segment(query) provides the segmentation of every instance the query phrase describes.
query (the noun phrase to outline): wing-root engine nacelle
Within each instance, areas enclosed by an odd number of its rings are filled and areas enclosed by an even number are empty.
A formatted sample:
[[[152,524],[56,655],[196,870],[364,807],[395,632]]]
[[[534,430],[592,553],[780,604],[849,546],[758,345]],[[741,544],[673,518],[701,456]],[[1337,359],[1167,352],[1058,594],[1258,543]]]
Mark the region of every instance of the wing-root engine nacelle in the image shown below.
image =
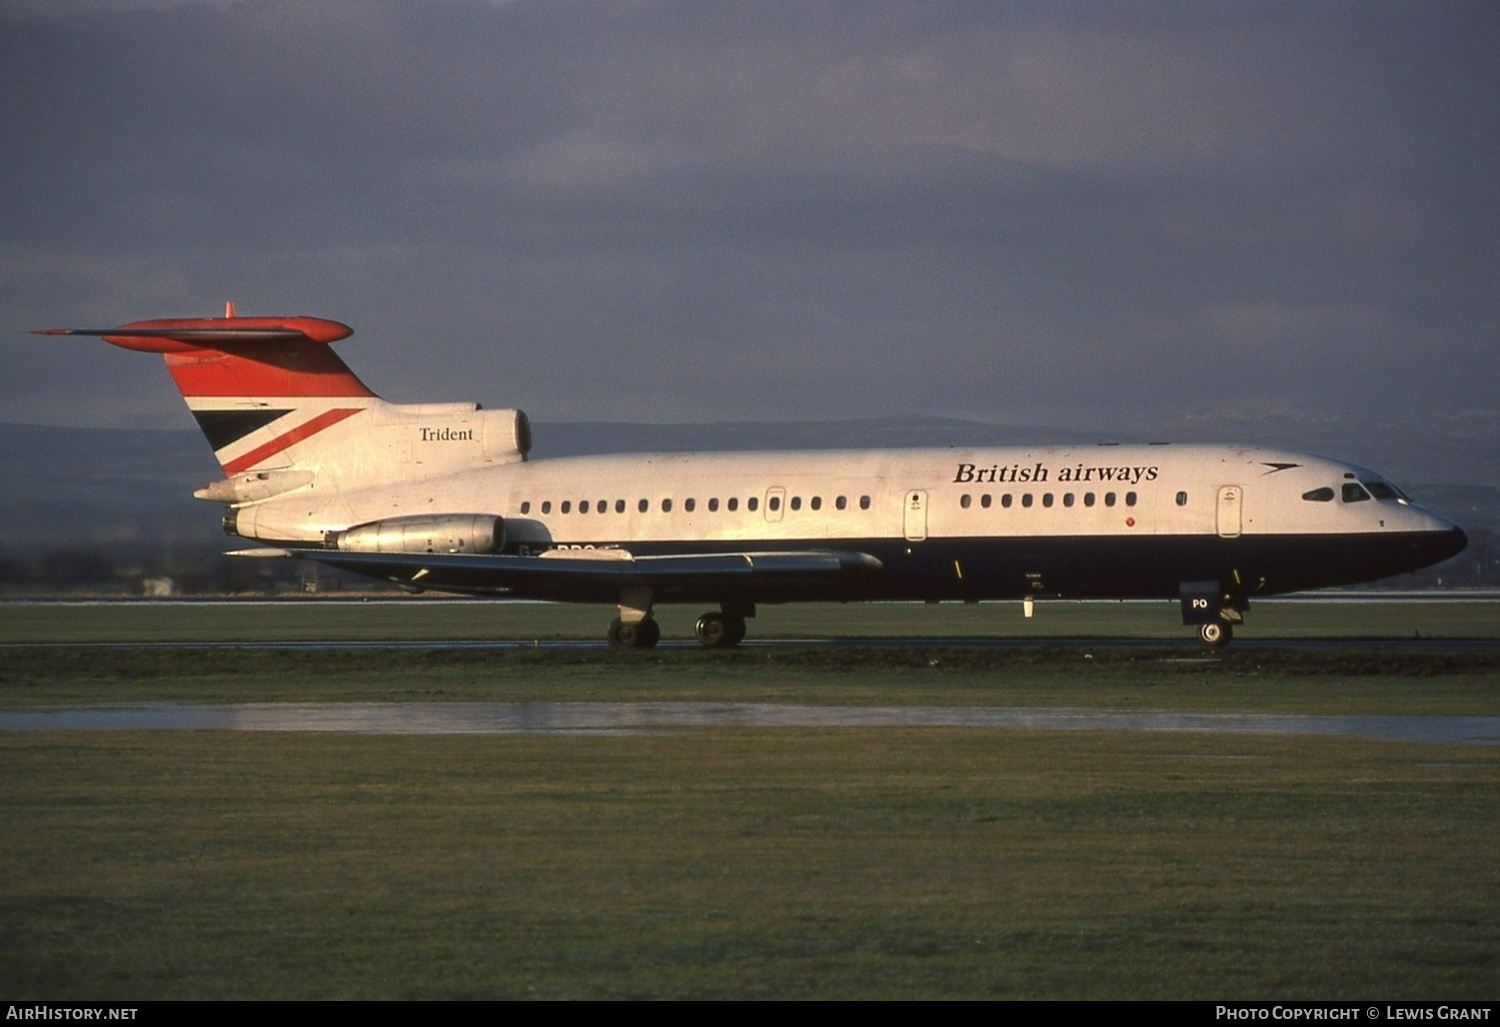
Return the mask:
[[[358,525],[339,532],[329,532],[325,539],[325,547],[341,551],[390,554],[395,553],[490,554],[501,553],[505,543],[505,526],[503,517],[486,514],[448,514],[444,515],[419,515],[389,518]]]

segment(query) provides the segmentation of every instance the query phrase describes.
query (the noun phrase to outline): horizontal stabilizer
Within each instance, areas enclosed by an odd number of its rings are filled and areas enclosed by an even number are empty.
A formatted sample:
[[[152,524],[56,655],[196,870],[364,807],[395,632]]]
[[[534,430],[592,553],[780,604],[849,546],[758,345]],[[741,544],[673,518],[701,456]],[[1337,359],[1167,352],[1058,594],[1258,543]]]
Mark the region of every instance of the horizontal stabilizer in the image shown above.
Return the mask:
[[[113,328],[81,329],[58,328],[32,331],[32,334],[52,336],[93,336],[124,348],[152,352],[172,352],[194,349],[219,349],[278,342],[331,343],[352,335],[352,329],[342,323],[320,318],[298,316],[294,317],[238,317],[199,319],[165,319],[134,322]]]
[[[287,328],[208,328],[167,330],[163,329],[139,329],[109,328],[105,329],[59,329],[37,330],[30,334],[57,336],[85,336],[135,338],[165,338],[183,342],[224,343],[289,340],[309,340],[304,332]]]

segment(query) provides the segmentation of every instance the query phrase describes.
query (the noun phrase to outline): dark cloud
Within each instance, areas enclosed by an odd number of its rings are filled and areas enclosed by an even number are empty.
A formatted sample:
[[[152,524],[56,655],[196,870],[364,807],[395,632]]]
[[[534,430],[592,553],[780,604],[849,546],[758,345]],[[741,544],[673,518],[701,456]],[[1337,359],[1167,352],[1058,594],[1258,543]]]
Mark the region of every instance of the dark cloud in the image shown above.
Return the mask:
[[[390,2],[13,5],[0,19],[0,309],[14,328],[206,313],[233,297],[244,311],[324,314],[357,327],[344,351],[374,385],[397,400],[464,398],[526,406],[537,417],[677,420],[924,413],[1075,424],[1310,405],[1351,422],[1400,405],[1418,419],[1500,407],[1492,373],[1500,260],[1496,206],[1499,15],[1487,4],[1386,5],[697,3]],[[79,343],[19,343],[0,391],[0,419],[167,425],[183,417],[153,362]]]

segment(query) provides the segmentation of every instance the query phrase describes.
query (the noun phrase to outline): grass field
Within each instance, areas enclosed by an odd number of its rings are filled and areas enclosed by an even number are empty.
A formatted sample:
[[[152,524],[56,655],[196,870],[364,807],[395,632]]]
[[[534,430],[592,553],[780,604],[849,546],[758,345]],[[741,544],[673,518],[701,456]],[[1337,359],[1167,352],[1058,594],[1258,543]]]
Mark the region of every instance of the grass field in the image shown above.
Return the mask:
[[[691,728],[620,734],[392,737],[195,731],[0,732],[0,994],[8,998],[387,997],[1067,997],[1494,999],[1500,983],[1500,749],[1303,737],[903,728]],[[1231,650],[1205,663],[1192,645],[1171,641],[1173,610],[1143,608],[1168,641],[1151,649],[775,648],[736,652],[497,649],[372,652],[16,647],[0,652],[0,707],[14,709],[143,702],[726,699],[839,704],[943,704],[1281,712],[1500,714],[1500,666],[1488,651]],[[7,618],[4,640],[214,638],[224,607],[49,607],[27,626]],[[286,633],[327,640],[358,632],[472,631],[521,607],[419,604],[301,608]],[[1344,638],[1364,612],[1296,610],[1298,622]],[[1082,607],[1077,634],[1110,633],[1100,620],[1141,607]],[[1440,609],[1455,637],[1487,637],[1492,625]],[[280,637],[277,608],[257,607],[256,636]],[[947,612],[1022,622],[1015,610],[940,608]],[[889,607],[899,625],[933,610]]]

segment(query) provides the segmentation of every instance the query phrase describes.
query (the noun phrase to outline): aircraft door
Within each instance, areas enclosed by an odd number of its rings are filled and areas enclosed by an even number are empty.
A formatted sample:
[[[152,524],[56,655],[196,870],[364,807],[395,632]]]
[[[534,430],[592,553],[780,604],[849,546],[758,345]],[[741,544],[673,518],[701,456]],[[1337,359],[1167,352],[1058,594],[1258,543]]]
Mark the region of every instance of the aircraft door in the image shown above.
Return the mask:
[[[924,541],[927,536],[927,493],[922,490],[908,490],[905,495],[904,508],[904,534],[907,541]]]
[[[1227,485],[1219,487],[1217,503],[1217,531],[1220,537],[1230,538],[1239,537],[1242,529],[1242,509],[1243,489],[1236,485]]]
[[[764,498],[764,516],[766,521],[774,523],[782,521],[784,515],[785,501],[785,488],[780,486],[768,488]]]

